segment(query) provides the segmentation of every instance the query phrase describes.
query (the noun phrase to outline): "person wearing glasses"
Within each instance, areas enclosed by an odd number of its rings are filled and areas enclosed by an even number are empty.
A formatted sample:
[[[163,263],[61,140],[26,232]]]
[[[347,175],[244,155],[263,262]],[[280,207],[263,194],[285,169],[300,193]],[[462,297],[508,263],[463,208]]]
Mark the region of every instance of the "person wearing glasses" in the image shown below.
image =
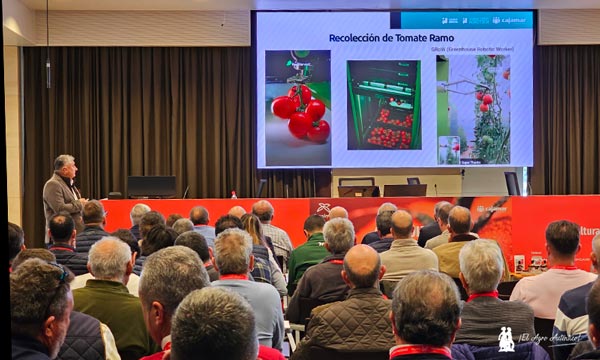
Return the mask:
[[[27,260],[14,269],[10,276],[11,337],[12,359],[55,359],[65,339],[70,322],[70,317],[74,304],[73,296],[69,285],[75,276],[67,268],[54,263],[49,263],[41,259],[33,258]]]

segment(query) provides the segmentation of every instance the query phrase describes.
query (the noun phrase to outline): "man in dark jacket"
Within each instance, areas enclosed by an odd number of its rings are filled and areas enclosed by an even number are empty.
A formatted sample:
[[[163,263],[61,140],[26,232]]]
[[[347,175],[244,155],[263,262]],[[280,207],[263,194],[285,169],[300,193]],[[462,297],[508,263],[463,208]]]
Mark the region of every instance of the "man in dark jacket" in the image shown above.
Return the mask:
[[[455,282],[445,274],[430,270],[421,270],[412,273],[401,279],[394,291],[392,303],[392,327],[397,345],[390,349],[390,360],[425,359],[452,359],[450,347],[460,324],[461,301],[458,288]]]
[[[394,338],[390,331],[391,322],[389,315],[391,308],[391,300],[385,299],[379,288],[379,281],[385,272],[385,267],[381,265],[379,254],[370,246],[361,244],[353,247],[346,254],[341,275],[350,288],[347,299],[343,301],[323,305],[314,309],[304,337],[292,355],[291,360],[310,359],[309,347],[315,345],[321,347],[339,350],[364,351],[385,351],[394,345]]]
[[[77,244],[76,251],[87,255],[92,245],[97,241],[110,234],[104,230],[106,222],[104,207],[100,201],[96,200],[90,200],[84,205],[82,218],[85,226],[84,230],[76,235]]]
[[[48,236],[51,244],[48,249],[55,255],[57,263],[67,266],[76,276],[88,273],[87,264],[87,256],[76,252],[76,233],[74,219],[67,213],[59,213],[51,217],[48,224]]]
[[[323,229],[326,249],[331,253],[319,263],[310,267],[306,270],[301,278],[295,291],[289,302],[286,312],[287,319],[292,323],[304,323],[306,320],[302,314],[301,307],[301,299],[307,299],[318,300],[323,303],[333,302],[345,299],[347,293],[349,288],[341,276],[342,265],[345,254],[354,245],[355,237],[355,233],[353,225],[348,219],[342,218],[335,218],[326,222]]]

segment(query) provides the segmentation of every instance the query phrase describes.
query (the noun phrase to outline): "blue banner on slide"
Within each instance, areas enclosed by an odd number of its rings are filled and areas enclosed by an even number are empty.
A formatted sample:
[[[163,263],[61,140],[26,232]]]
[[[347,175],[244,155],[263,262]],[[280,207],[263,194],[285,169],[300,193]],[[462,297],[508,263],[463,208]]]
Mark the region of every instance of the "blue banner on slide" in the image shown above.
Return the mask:
[[[473,12],[469,11],[459,12],[394,12],[390,13],[390,27],[393,29],[516,29],[533,28],[533,12],[529,11],[493,12]]]

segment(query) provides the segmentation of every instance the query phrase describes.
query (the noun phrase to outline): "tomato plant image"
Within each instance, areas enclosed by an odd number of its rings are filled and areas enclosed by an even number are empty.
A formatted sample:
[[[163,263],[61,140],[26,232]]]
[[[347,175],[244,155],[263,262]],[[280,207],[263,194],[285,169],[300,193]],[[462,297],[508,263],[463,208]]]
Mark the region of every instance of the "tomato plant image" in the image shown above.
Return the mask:
[[[283,120],[288,120],[288,130],[293,137],[300,139],[305,139],[317,143],[322,143],[326,142],[330,135],[331,130],[328,122],[322,118],[326,111],[326,106],[321,100],[313,99],[311,90],[305,84],[299,84],[291,87],[286,95],[279,96],[274,99],[271,104],[271,112],[276,116]]]
[[[510,109],[504,109],[502,102],[502,90],[508,87],[510,72],[501,66],[505,59],[505,55],[481,55],[476,57],[479,71],[477,75],[477,82],[485,88],[476,87],[475,100],[475,112],[474,145],[473,154],[485,163],[505,164],[510,162]],[[506,95],[503,100],[509,100],[509,89],[504,91]],[[503,116],[504,111],[508,111],[508,117]]]

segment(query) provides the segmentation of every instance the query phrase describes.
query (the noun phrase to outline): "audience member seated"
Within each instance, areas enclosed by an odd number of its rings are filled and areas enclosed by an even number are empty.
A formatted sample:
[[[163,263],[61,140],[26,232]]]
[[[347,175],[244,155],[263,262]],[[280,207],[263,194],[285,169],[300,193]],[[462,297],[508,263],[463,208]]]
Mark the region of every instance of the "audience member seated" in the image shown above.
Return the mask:
[[[162,224],[166,226],[166,221],[163,215],[159,212],[154,210],[150,210],[144,214],[140,220],[139,228],[140,234],[140,238],[139,243],[140,247],[145,237],[150,230],[156,225]]]
[[[349,219],[348,212],[344,207],[340,206],[334,206],[334,207],[330,209],[330,211],[328,215],[328,220],[330,220],[334,218],[344,218]]]
[[[255,267],[251,273],[255,281],[262,281],[272,284],[277,290],[282,298],[287,294],[287,284],[282,272],[271,250],[266,242],[261,223],[257,216],[252,214],[244,214],[241,219],[245,231],[249,233],[252,238],[253,246],[252,252],[255,258]]]
[[[427,241],[432,238],[441,234],[442,232],[439,225],[437,218],[437,214],[441,206],[448,202],[446,201],[439,201],[434,206],[434,212],[433,221],[426,224],[420,229],[419,234],[417,241],[419,246],[424,247]]]
[[[175,241],[174,245],[179,245],[188,247],[195,251],[198,254],[209,277],[210,282],[214,281],[219,279],[219,272],[215,269],[211,260],[211,255],[212,249],[209,248],[203,235],[193,230],[182,233],[178,236]]]
[[[140,279],[140,286],[139,297],[141,302],[147,329],[151,337],[156,343],[161,345],[162,351],[149,356],[143,357],[139,360],[163,360],[164,351],[171,348],[171,321],[177,307],[184,297],[192,291],[203,288],[210,285],[208,275],[203,268],[202,263],[196,252],[186,246],[172,246],[157,251],[148,256],[144,264],[144,270]]]
[[[391,231],[392,225],[392,213],[386,212],[377,215],[376,220],[377,232],[380,237],[379,241],[372,242],[368,244],[375,249],[379,253],[389,250],[394,239],[394,237]]]
[[[450,211],[448,218],[448,230],[450,234],[449,242],[435,247],[433,250],[437,256],[439,261],[439,271],[447,274],[456,280],[460,285],[459,276],[460,269],[459,262],[459,253],[462,247],[469,241],[479,238],[477,234],[471,232],[473,225],[470,210],[461,206],[454,206]],[[504,262],[504,272],[502,281],[506,281],[510,280],[510,272],[503,254]]]
[[[347,252],[354,245],[355,237],[355,233],[353,225],[348,219],[342,218],[336,218],[326,222],[323,228],[323,234],[325,242],[325,248],[329,251],[330,255],[326,257],[319,263],[308,268],[303,274],[293,295],[290,299],[286,312],[286,318],[292,323],[305,323],[306,319],[301,317],[300,305],[301,299],[307,298],[321,301],[322,303],[345,300],[349,288],[340,274],[343,268],[343,259]]]
[[[12,270],[12,263],[15,258],[20,252],[26,248],[24,241],[24,232],[22,228],[18,225],[12,222],[8,222],[8,252],[9,268],[9,272],[13,271]]]
[[[88,273],[87,264],[87,255],[76,252],[76,235],[75,222],[69,213],[65,212],[53,215],[48,222],[48,237],[50,241],[48,248],[55,256],[57,263],[67,266],[76,276]]]
[[[110,233],[109,235],[120,239],[129,245],[132,253],[132,257],[136,260],[140,253],[141,252],[137,241],[129,229],[121,228]],[[126,285],[129,293],[133,295],[138,296],[139,281],[139,276],[132,272]],[[87,272],[87,273],[80,275],[76,276],[71,285],[72,290],[84,287],[88,279],[93,279],[94,277],[91,273]]]
[[[382,280],[399,281],[405,276],[415,271],[427,269],[438,271],[438,260],[434,253],[430,250],[419,247],[416,240],[411,237],[414,229],[412,216],[406,210],[398,210],[392,216],[392,224],[391,231],[394,239],[389,250],[381,253],[381,259],[382,263],[386,268],[386,272]]]
[[[57,264],[52,264],[37,258],[33,258],[25,261],[15,268],[10,275],[10,319],[12,359],[55,359],[64,341],[70,322],[70,316],[73,309],[73,298],[69,284],[74,276],[67,268]]]
[[[173,245],[176,238],[177,238],[178,234],[174,229],[168,227],[164,224],[159,224],[152,226],[147,232],[143,230],[143,240],[140,245],[141,252],[142,256],[139,257],[139,262],[137,258],[133,270],[136,275],[140,276],[145,258],[154,252],[166,247]]]
[[[176,220],[171,227],[180,235],[181,234],[188,231],[193,231],[194,227],[193,223],[190,219],[186,218],[181,218],[177,220]]]
[[[274,217],[274,209],[271,203],[266,200],[260,200],[252,205],[252,213],[258,217],[263,226],[263,234],[271,239],[276,257],[282,257],[282,263],[287,265],[293,246],[290,237],[284,230],[271,224]],[[286,270],[284,267],[282,271]]]
[[[323,233],[323,228],[325,224],[325,220],[322,216],[314,214],[306,218],[303,227],[303,232],[306,238],[306,242],[294,249],[291,253],[287,268],[288,270],[288,278],[287,291],[290,296],[292,296],[300,279],[306,270],[308,268],[321,262],[324,258],[330,254],[326,248]]]
[[[233,206],[228,212],[229,215],[232,215],[237,217],[241,219],[242,216],[247,213],[245,209],[241,206],[237,205],[235,206]]]
[[[142,237],[140,231],[140,225],[141,219],[143,215],[152,209],[147,205],[142,203],[138,203],[131,208],[130,214],[130,218],[132,225],[130,230],[137,240],[141,240]]]
[[[120,359],[116,346],[114,337],[107,325],[102,323],[97,319],[89,315],[73,310],[70,315],[69,326],[63,343],[56,359],[61,360],[81,359],[90,360],[116,360]],[[14,262],[15,269],[26,260],[32,258],[37,258],[50,263],[56,263],[56,258],[54,254],[47,249],[43,248],[24,249],[17,257]]]
[[[390,331],[391,323],[390,317],[391,301],[384,298],[379,288],[379,280],[385,272],[385,267],[381,265],[379,254],[371,246],[361,244],[353,247],[346,254],[341,275],[350,288],[348,295],[346,300],[323,305],[313,309],[313,314],[306,328],[306,334],[292,354],[291,360],[309,359],[309,348],[314,345],[339,350],[364,351],[369,350],[373,351],[388,349],[394,345],[394,337]]]
[[[183,217],[181,214],[177,213],[172,213],[168,215],[166,219],[166,226],[172,228],[174,224],[177,220],[182,219]]]
[[[284,356],[276,350],[257,343],[255,316],[253,309],[246,299],[234,292],[227,289],[215,287],[207,287],[200,290],[195,290],[185,297],[175,312],[172,325],[172,344],[170,352],[170,360],[177,360],[195,359],[200,357],[208,359],[249,360],[259,359],[266,360],[285,360]]]
[[[189,218],[192,222],[194,226],[194,230],[198,232],[204,236],[206,240],[209,247],[214,249],[214,240],[216,236],[215,232],[215,228],[209,225],[210,219],[208,210],[202,206],[194,206],[190,211]]]
[[[436,206],[436,215],[435,217],[438,228],[441,230],[441,234],[438,235],[431,238],[425,243],[424,248],[432,249],[440,245],[448,243],[450,238],[450,233],[448,228],[449,214],[453,206],[450,202],[439,202],[440,206]]]
[[[271,284],[250,281],[247,275],[254,265],[254,257],[252,253],[252,240],[249,234],[242,229],[231,228],[220,233],[215,240],[214,256],[215,260],[214,264],[220,275],[220,279],[211,283],[215,286],[224,287],[237,292],[246,298],[254,310],[256,321],[256,333],[261,344],[281,350],[284,336],[284,324],[281,300],[278,292]]]
[[[380,215],[384,213],[389,213],[390,215],[397,211],[398,209],[396,205],[390,202],[385,202],[378,208],[377,215]],[[362,244],[369,244],[376,241],[381,239],[376,227],[375,231],[370,232],[365,235],[361,241]]]
[[[548,256],[549,270],[538,275],[525,277],[518,281],[511,294],[510,300],[522,300],[533,308],[535,317],[546,319],[555,319],[561,295],[566,291],[586,284],[595,280],[598,275],[576,268],[575,263],[575,257],[580,249],[579,238],[579,225],[565,220],[551,222],[546,228],[546,249]]]
[[[97,200],[89,200],[84,204],[82,212],[82,218],[84,226],[84,230],[80,233],[76,233],[76,244],[77,242],[76,250],[77,252],[87,254],[92,244],[94,243],[103,237],[110,234],[103,229],[106,223],[105,212],[104,208],[101,202]]]
[[[482,239],[477,239],[466,243],[459,253],[460,269],[460,280],[469,297],[463,306],[461,316],[462,324],[456,335],[455,343],[466,343],[479,346],[498,346],[499,329],[504,326],[511,329],[512,340],[515,344],[519,342],[521,335],[528,334],[530,342],[535,334],[533,309],[528,305],[519,301],[503,301],[498,298],[497,286],[503,275],[504,262],[500,248],[496,242]]]
[[[576,343],[588,340],[588,314],[586,310],[586,301],[589,293],[593,285],[597,280],[567,291],[561,296],[556,314],[552,336],[553,344],[553,355],[554,360],[563,360],[568,358]],[[593,267],[597,273],[600,269],[599,263],[600,257],[600,232],[595,235],[592,241],[592,251],[590,255],[590,259]]]
[[[141,303],[139,298],[129,293],[126,286],[133,267],[134,260],[129,246],[119,238],[109,236],[102,239],[93,244],[88,255],[88,268],[95,279],[87,280],[85,287],[73,290],[73,295],[75,303],[75,310],[91,315],[107,325],[113,333],[121,359],[126,360],[135,360],[160,350],[149,335],[146,329]]]
[[[390,360],[419,359],[452,359],[450,347],[460,324],[461,301],[458,289],[453,280],[445,274],[430,270],[421,270],[409,274],[400,281],[394,291],[391,316],[392,322],[392,328],[396,345],[390,349]]]
[[[569,359],[581,360],[586,359],[600,359],[600,282],[595,282],[591,288],[586,301],[586,306],[588,313],[588,321],[589,325],[588,329],[589,341],[581,342],[574,349]],[[588,350],[581,353],[579,352],[579,348]],[[591,342],[591,346],[587,345]]]

